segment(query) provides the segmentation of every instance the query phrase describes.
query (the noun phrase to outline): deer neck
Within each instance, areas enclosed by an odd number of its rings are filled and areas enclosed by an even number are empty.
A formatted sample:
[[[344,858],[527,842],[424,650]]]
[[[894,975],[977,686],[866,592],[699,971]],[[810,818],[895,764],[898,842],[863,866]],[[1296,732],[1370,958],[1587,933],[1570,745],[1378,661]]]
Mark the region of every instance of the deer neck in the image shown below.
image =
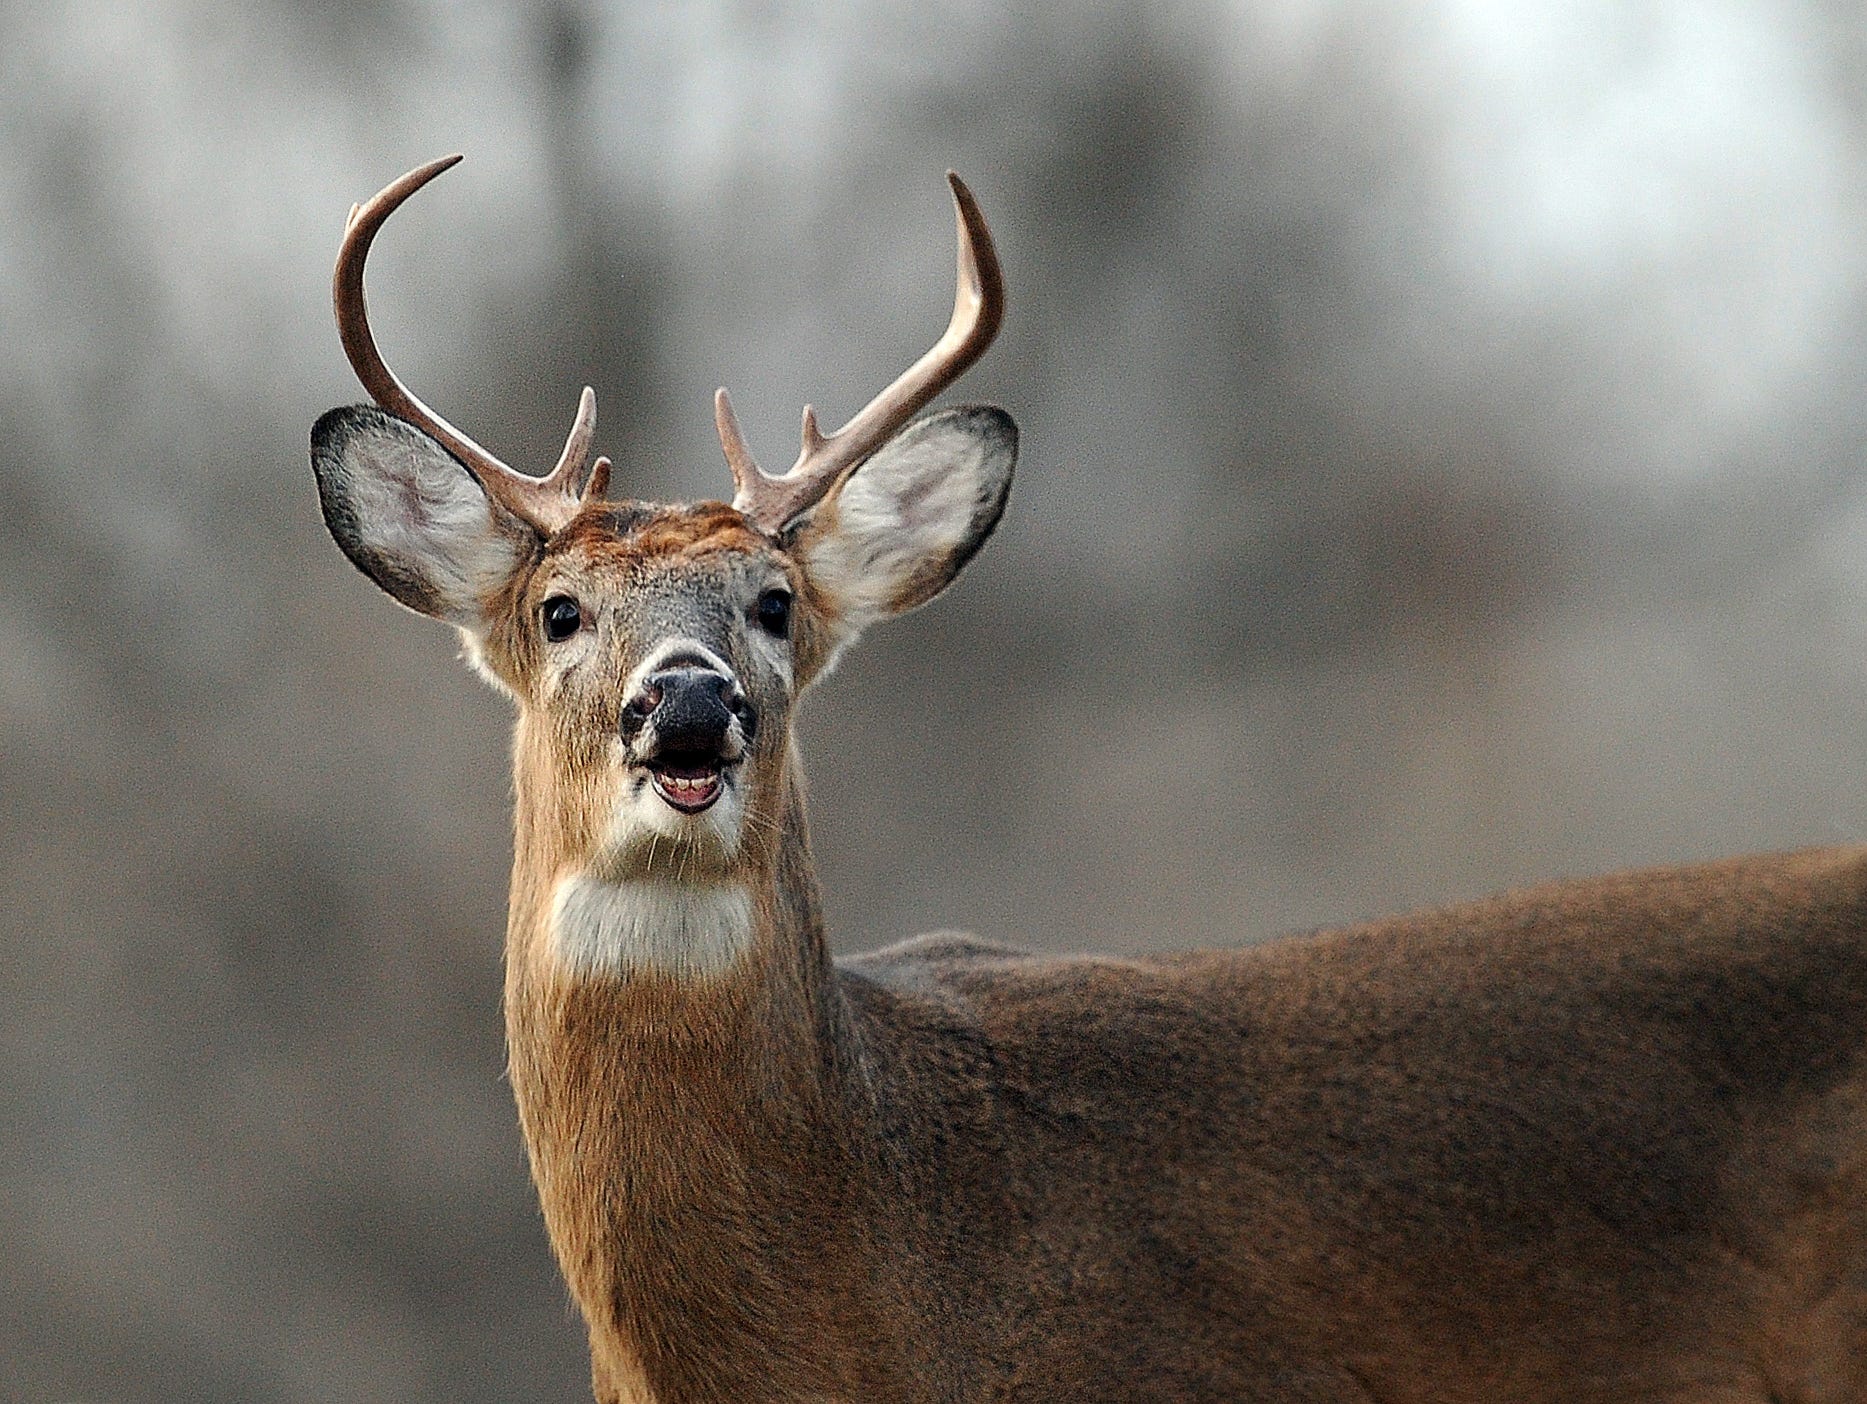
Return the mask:
[[[839,1235],[852,1232],[864,1093],[847,1012],[830,970],[795,754],[783,760],[776,826],[761,825],[731,872],[620,878],[578,863],[565,845],[578,831],[573,799],[547,792],[521,761],[506,995],[511,1078],[552,1242],[592,1325],[593,1349],[614,1356],[616,1370],[648,1367],[655,1341],[709,1341],[730,1358],[741,1322],[749,1362],[772,1349],[770,1303],[798,1303],[802,1333],[824,1330],[795,1279],[796,1263],[847,1264],[851,1274],[865,1271]],[[858,1300],[854,1280],[834,1289],[826,1279],[824,1299]],[[636,943],[601,959],[601,943]]]

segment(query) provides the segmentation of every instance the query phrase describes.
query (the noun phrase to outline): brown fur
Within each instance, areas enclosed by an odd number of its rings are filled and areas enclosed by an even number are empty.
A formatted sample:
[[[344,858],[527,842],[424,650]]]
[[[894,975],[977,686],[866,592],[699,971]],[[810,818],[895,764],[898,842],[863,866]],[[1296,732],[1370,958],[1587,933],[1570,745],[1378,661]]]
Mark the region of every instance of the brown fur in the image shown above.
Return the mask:
[[[1867,1237],[1861,1049],[1867,1036],[1867,854],[1826,851],[1555,886],[1433,914],[1230,952],[1130,960],[1035,958],[939,936],[834,965],[827,955],[793,749],[767,747],[754,783],[775,822],[756,830],[741,863],[759,906],[754,954],[718,980],[574,980],[552,964],[543,930],[552,882],[591,854],[608,800],[565,741],[575,730],[532,701],[517,731],[518,823],[507,997],[512,1077],[551,1238],[589,1324],[598,1400],[1249,1399],[1311,1401],[1857,1400],[1867,1397]],[[549,550],[617,586],[706,558],[778,552],[721,507],[571,527]],[[527,659],[510,647],[494,663],[527,697]],[[509,606],[522,618],[538,588],[521,583]]]

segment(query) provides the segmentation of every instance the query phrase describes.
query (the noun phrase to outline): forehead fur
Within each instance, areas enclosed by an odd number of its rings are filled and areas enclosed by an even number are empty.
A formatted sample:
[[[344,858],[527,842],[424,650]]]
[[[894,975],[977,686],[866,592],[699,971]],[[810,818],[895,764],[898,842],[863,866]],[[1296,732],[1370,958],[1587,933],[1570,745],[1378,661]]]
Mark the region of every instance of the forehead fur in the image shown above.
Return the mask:
[[[773,552],[773,543],[738,511],[724,503],[708,502],[690,505],[598,504],[585,509],[551,539],[550,556],[571,556],[601,564],[626,565],[649,558],[692,559],[715,554],[761,555]]]

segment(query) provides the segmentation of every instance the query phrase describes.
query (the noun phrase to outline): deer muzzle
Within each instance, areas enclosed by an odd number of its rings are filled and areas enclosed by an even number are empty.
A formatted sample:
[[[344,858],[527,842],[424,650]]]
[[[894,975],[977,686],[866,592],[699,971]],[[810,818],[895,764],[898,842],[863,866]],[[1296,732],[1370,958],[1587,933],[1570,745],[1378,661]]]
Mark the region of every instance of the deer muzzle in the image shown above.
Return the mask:
[[[624,706],[622,729],[636,762],[648,770],[657,794],[670,806],[685,813],[698,813],[710,807],[722,794],[724,771],[744,758],[756,729],[756,715],[735,679],[711,667],[682,664],[652,672]]]

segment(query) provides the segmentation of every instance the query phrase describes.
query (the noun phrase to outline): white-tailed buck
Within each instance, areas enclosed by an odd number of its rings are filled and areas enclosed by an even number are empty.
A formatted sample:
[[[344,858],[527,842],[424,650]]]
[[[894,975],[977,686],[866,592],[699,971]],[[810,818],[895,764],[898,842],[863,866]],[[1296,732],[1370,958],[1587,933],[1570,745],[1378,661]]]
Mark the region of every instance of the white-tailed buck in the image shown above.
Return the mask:
[[[331,410],[313,429],[312,456],[328,527],[349,558],[399,602],[459,628],[475,663],[516,700],[516,829],[505,990],[512,1082],[552,1244],[586,1320],[600,1401],[1178,1400],[1790,1404],[1867,1400],[1867,860],[1860,851],[1811,852],[1547,887],[1451,910],[1237,950],[1134,959],[1033,957],[958,936],[926,938],[839,963],[828,956],[791,719],[798,697],[865,628],[937,596],[991,532],[1008,495],[1017,435],[995,407],[917,414],[987,347],[1002,317],[1002,274],[978,206],[958,179],[959,287],[953,322],[936,347],[834,435],[805,412],[803,456],[783,477],[757,468],[721,392],[717,420],[737,489],[732,505],[607,501],[588,390],[557,468],[540,480],[511,470],[404,390],[379,356],[364,315],[363,260],[383,220],[451,160],[406,175],[351,215],[334,278],[341,340],[375,405]]]

